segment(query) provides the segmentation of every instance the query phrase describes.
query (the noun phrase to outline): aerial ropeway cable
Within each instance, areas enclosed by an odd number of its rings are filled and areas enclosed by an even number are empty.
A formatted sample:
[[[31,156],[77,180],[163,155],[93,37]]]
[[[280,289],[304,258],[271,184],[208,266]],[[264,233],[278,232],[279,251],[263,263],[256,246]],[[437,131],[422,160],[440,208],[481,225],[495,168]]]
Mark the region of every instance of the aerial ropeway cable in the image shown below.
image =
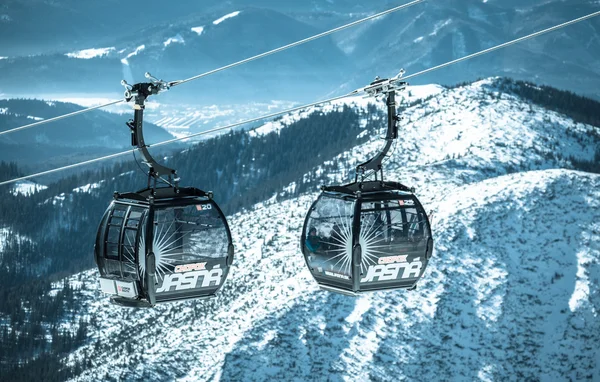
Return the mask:
[[[533,33],[480,51],[430,68],[404,77],[402,78],[405,80],[419,76],[490,52],[524,41],[565,27],[600,15],[600,11],[598,11]],[[237,127],[242,125],[259,121],[318,105],[327,103],[365,92],[368,86],[343,95],[292,108],[264,115],[239,122],[182,137],[159,142],[151,145],[146,145],[147,148],[156,147],[183,140]],[[96,158],[57,168],[36,173],[0,182],[0,186],[9,184],[82,166],[130,154],[131,150],[125,151]],[[169,88],[171,83],[161,82],[164,89]],[[65,115],[44,121],[47,122],[58,119],[65,118]],[[20,129],[30,126],[37,124],[27,125],[16,129]],[[15,131],[14,129],[3,132],[5,133]],[[125,100],[114,101],[116,102],[124,102]],[[156,80],[148,74],[151,79]],[[84,112],[88,109],[86,109],[79,112]]]
[[[168,87],[176,86],[202,78],[216,73],[225,70],[289,49],[315,40],[377,18],[409,7],[425,0],[415,0],[410,2],[378,13],[332,29],[304,39],[280,47],[212,70],[183,80],[179,80],[168,83]],[[87,108],[71,113],[43,120],[4,131],[0,131],[0,136],[56,121],[85,113],[127,101],[124,99],[120,99],[111,101],[107,103]]]

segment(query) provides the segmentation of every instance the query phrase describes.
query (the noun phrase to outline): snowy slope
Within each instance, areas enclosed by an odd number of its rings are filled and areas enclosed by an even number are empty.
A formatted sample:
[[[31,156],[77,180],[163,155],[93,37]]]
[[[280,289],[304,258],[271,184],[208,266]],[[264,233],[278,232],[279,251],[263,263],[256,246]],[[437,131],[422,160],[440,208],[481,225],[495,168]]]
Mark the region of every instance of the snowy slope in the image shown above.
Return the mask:
[[[600,301],[598,285],[587,280],[600,274],[600,255],[598,186],[600,177],[573,172],[553,170],[505,176],[458,189],[439,203],[446,208],[438,214],[435,260],[416,293],[397,292],[368,295],[355,300],[322,292],[305,293],[290,307],[285,307],[253,327],[233,352],[227,354],[223,370],[223,380],[276,378],[281,379],[324,377],[331,374],[352,380],[444,380],[455,378],[470,380],[489,376],[497,380],[536,378],[552,380],[562,377],[580,379],[600,372],[595,363],[599,351],[594,346],[600,339],[600,328],[596,316]],[[555,200],[565,201],[571,213],[565,214]],[[569,304],[575,298],[580,299],[577,306]],[[587,288],[589,295],[582,295],[579,290]],[[581,192],[573,196],[573,188]]]
[[[511,94],[499,92],[493,79],[462,87],[437,91],[405,110],[398,145],[386,164],[387,176],[415,187],[427,210],[434,210],[435,253],[418,290],[369,294],[356,299],[317,290],[299,251],[298,238],[305,214],[316,193],[277,203],[274,198],[257,206],[250,212],[229,217],[237,255],[226,285],[214,300],[163,305],[153,310],[129,310],[111,306],[97,289],[95,269],[73,277],[73,283],[88,285],[77,294],[85,317],[92,320],[89,343],[70,356],[71,360],[85,358],[93,364],[77,380],[95,380],[109,375],[118,379],[171,380],[343,380],[470,380],[579,379],[600,378],[600,324],[597,315],[600,308],[600,176],[570,170],[570,157],[589,160],[598,146],[599,128],[574,122],[566,116],[529,104]],[[369,157],[383,142],[374,139],[340,155],[348,160],[348,166],[329,176],[330,181],[348,179],[353,165]]]
[[[509,379],[513,376],[554,380],[561,375],[579,379],[600,371],[595,369],[600,329],[597,317],[600,301],[597,279],[600,275],[600,191],[600,176],[562,170],[549,170],[508,175],[456,189],[437,203],[435,258],[416,292],[377,293],[354,299],[317,290],[298,251],[297,238],[310,197],[260,207],[245,216],[237,215],[230,220],[239,255],[229,281],[217,299],[207,302],[170,304],[151,311],[133,311],[110,307],[97,291],[84,292],[82,309],[99,322],[94,335],[101,340],[100,350],[93,353],[98,366],[81,376],[81,381],[117,371],[121,378],[205,380],[220,376],[222,380],[304,379],[332,374],[353,379],[371,378],[389,380],[444,377]],[[91,270],[83,276],[91,284],[96,272]],[[127,347],[139,354],[127,360]]]
[[[12,193],[15,195],[20,194],[27,196],[34,193],[47,188],[47,186],[33,182],[29,181],[22,181],[16,183],[13,187]]]

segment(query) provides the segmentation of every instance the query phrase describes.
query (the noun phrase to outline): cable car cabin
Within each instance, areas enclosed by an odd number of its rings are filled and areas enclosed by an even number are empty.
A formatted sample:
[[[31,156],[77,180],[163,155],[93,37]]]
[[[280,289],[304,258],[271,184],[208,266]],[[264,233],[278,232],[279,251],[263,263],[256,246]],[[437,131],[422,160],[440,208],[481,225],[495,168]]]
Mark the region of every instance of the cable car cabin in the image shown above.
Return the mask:
[[[352,295],[367,291],[374,291],[416,287],[417,281],[422,277],[432,253],[433,244],[428,218],[421,204],[416,197],[407,187],[395,182],[370,181],[342,186],[324,187],[321,195],[312,205],[306,218],[301,239],[301,247],[307,264],[313,276],[322,289]]]
[[[194,188],[179,188],[177,193],[173,188],[157,188],[153,196],[150,189],[133,193],[117,194],[101,220],[95,246],[95,259],[101,275],[100,282],[102,291],[112,295],[112,302],[120,305],[136,307],[148,307],[158,303],[190,299],[212,297],[224,283],[233,259],[233,247],[230,231],[224,215],[208,193]]]

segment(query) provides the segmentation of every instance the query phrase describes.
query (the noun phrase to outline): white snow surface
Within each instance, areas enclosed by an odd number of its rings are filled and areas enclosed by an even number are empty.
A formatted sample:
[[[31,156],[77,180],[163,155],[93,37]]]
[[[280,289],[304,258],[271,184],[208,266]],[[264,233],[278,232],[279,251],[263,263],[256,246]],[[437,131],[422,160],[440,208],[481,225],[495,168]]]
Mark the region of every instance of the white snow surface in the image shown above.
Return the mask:
[[[600,218],[600,176],[565,170],[544,170],[507,175],[458,188],[428,205],[437,210],[435,255],[417,292],[382,292],[351,298],[317,290],[299,252],[297,238],[307,209],[316,194],[280,203],[258,205],[254,211],[229,218],[237,250],[236,264],[224,289],[211,301],[169,304],[150,311],[135,311],[114,307],[95,289],[82,292],[83,311],[100,322],[92,335],[103,344],[93,357],[95,366],[77,379],[86,381],[108,373],[125,379],[240,380],[306,380],[317,374],[351,380],[475,379],[483,369],[499,380],[511,379],[517,371],[526,377],[553,380],[565,376],[577,377],[598,371],[594,360],[600,328],[597,318],[598,285],[588,285],[592,290],[573,313],[568,304],[581,278],[577,271],[579,252],[584,251],[590,259],[581,274],[600,276],[600,240],[592,227]],[[140,359],[126,357],[125,345],[139,350]],[[93,283],[97,271],[83,273],[86,283]]]
[[[129,65],[129,63],[128,59],[136,55],[145,49],[145,44],[138,46],[134,51],[128,54],[125,58],[121,59],[121,62],[125,65]]]
[[[115,47],[109,47],[105,48],[95,48],[87,49],[69,53],[65,55],[72,58],[89,59],[106,55],[115,50]]]
[[[185,42],[182,36],[178,34],[176,36],[168,38],[167,40],[163,42],[164,47],[166,47],[170,45],[170,44],[177,43],[184,44]]]
[[[600,128],[575,122],[566,116],[530,104],[513,95],[499,92],[492,79],[453,89],[429,88],[421,100],[405,110],[395,151],[385,164],[386,177],[414,187],[424,207],[433,214],[434,254],[416,291],[379,292],[352,298],[319,290],[305,265],[298,242],[305,214],[317,193],[277,202],[275,197],[228,218],[237,254],[226,284],[213,300],[164,304],[152,310],[132,310],[112,306],[98,288],[96,269],[71,277],[73,283],[85,282],[87,288],[76,292],[83,318],[95,317],[88,344],[68,356],[69,360],[87,358],[93,365],[75,380],[88,381],[110,377],[126,380],[228,381],[233,380],[376,380],[388,381],[435,380],[600,380],[600,283],[600,175],[569,170],[570,158],[593,159]],[[375,138],[339,155],[348,165],[328,175],[332,183],[347,179],[354,166],[375,154],[383,143]],[[262,134],[281,128],[270,122],[253,133]],[[361,110],[369,100],[351,98],[348,102]],[[300,112],[282,118],[290,122],[306,116]],[[300,179],[282,189],[281,194],[293,191]],[[326,112],[340,106],[335,104],[316,109]],[[325,163],[310,171],[317,174],[331,158],[324,158]]]
[[[192,27],[191,30],[192,31],[196,33],[200,36],[204,31],[204,26],[200,26],[196,27]]]
[[[222,17],[215,20],[213,22],[214,25],[217,25],[228,19],[235,17],[239,15],[241,11],[237,11],[230,13],[223,16]]]
[[[27,196],[32,194],[36,192],[47,188],[47,186],[40,184],[35,183],[27,180],[15,183],[13,187],[11,192],[15,195],[19,194]]]

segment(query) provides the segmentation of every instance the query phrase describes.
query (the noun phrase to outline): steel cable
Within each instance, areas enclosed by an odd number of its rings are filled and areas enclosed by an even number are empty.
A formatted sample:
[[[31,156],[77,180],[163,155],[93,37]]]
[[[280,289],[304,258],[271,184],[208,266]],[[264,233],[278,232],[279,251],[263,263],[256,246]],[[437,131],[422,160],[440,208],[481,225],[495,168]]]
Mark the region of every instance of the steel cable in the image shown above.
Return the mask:
[[[403,80],[416,77],[450,65],[470,59],[514,44],[573,24],[596,16],[600,15],[600,10],[582,17],[548,28],[498,45],[463,57],[410,75],[403,78]],[[265,115],[198,133],[185,137],[171,139],[151,145],[147,145],[147,147],[156,147],[182,140],[211,133],[270,118],[291,112],[341,99],[357,94],[355,90],[354,92],[305,105],[270,114]],[[35,177],[49,174],[109,159],[128,154],[130,150],[121,152],[69,165],[58,168],[0,182],[0,186],[28,179]]]

